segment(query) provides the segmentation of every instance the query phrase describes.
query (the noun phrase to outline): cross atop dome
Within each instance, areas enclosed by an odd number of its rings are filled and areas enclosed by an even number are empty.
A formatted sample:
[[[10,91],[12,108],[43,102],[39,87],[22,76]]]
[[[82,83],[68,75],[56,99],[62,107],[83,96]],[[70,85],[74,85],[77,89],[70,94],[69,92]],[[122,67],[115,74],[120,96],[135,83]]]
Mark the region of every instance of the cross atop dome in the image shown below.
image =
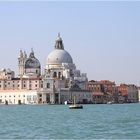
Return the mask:
[[[58,33],[58,35],[55,45],[55,49],[59,49],[64,50],[63,41],[61,37],[60,38],[60,33]]]

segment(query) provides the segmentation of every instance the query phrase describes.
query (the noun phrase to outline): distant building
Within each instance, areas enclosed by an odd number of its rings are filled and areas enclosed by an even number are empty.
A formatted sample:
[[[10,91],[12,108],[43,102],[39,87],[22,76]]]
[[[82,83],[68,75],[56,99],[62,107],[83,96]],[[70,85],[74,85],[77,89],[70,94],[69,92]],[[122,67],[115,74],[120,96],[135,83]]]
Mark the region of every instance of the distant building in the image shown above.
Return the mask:
[[[128,92],[127,87],[129,87],[125,84],[119,84],[121,85],[117,86],[118,94],[118,101],[119,103],[123,103],[127,102],[128,94],[127,90]]]
[[[55,48],[48,56],[46,65],[43,76],[41,73],[41,66],[39,60],[35,57],[33,49],[32,48],[29,58],[26,53],[21,50],[18,58],[18,68],[19,70],[18,77],[15,77],[14,71],[13,71],[9,69],[1,69],[0,72],[0,103],[4,103],[7,102],[10,104],[23,104],[38,103],[63,104],[65,101],[72,102],[75,95],[76,101],[80,103],[88,103],[92,102],[92,98],[91,94],[87,89],[88,80],[86,74],[80,72],[80,70],[77,70],[72,58],[68,52],[64,49],[63,42],[59,34],[58,37],[55,43]]]
[[[115,82],[112,82],[108,80],[105,80],[97,81],[92,80],[88,82],[88,90],[90,90],[92,92],[93,100],[94,103],[106,103],[110,101],[115,102],[117,102],[117,95]]]
[[[19,72],[18,77],[15,77],[14,71],[13,71],[9,69],[1,69],[0,72],[0,103],[5,103],[6,100],[9,104],[21,104],[19,103],[25,104],[34,103],[38,103],[37,94],[39,89],[43,87],[43,83],[41,75],[41,68],[40,63],[36,58],[34,55],[33,49],[31,52],[28,58],[27,57],[26,53],[23,54],[22,50],[20,50],[20,54],[18,58],[18,62]]]
[[[80,70],[77,70],[72,58],[68,52],[64,49],[62,38],[61,38],[59,34],[58,37],[55,43],[55,46],[53,51],[48,55],[47,60],[45,71],[43,78],[43,89],[41,89],[39,96],[40,98],[42,95],[42,102],[40,99],[40,102],[56,104],[60,104],[66,102],[64,101],[72,102],[75,95],[76,99],[76,101],[82,103],[87,103],[92,102],[92,97],[90,92],[86,89],[88,81],[86,74],[81,73]]]
[[[138,87],[138,100],[140,103],[140,87]]]
[[[139,102],[138,101],[138,89],[136,85],[130,84],[128,86],[128,102],[133,103]]]
[[[136,86],[132,84],[127,84],[129,85],[125,84],[119,84],[121,85],[116,88],[118,88],[119,96],[119,102],[122,103],[134,103],[138,102],[138,90],[137,86]]]

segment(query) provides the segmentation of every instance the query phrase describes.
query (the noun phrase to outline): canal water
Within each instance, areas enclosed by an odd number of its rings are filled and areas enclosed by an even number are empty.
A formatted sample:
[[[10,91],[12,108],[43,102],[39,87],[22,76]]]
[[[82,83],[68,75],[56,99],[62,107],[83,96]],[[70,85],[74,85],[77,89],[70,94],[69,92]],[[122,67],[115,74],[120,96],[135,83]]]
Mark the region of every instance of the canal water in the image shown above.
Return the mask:
[[[84,105],[84,109],[74,110],[70,110],[67,105],[7,105],[9,106],[4,105],[0,105],[0,139],[140,139],[140,104],[113,104],[111,105]]]

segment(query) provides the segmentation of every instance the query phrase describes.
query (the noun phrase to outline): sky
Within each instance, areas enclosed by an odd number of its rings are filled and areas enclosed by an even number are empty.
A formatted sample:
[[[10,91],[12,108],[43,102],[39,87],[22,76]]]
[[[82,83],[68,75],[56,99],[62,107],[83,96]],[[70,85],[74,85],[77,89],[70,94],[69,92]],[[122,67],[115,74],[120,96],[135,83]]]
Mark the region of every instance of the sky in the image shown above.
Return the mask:
[[[117,85],[118,83],[135,84],[140,86],[140,23],[140,2],[124,1],[117,2],[115,1],[78,1],[55,1],[51,2],[47,1],[38,2],[40,1],[4,2],[0,1],[0,68],[9,68],[15,71],[17,75],[18,69],[18,57],[20,49],[24,50],[29,54],[32,47],[34,49],[35,55],[39,60],[42,66],[42,71],[44,70],[48,54],[54,49],[54,46],[57,35],[60,32],[65,48],[71,55],[78,69],[87,74],[89,80],[106,80],[115,81]]]

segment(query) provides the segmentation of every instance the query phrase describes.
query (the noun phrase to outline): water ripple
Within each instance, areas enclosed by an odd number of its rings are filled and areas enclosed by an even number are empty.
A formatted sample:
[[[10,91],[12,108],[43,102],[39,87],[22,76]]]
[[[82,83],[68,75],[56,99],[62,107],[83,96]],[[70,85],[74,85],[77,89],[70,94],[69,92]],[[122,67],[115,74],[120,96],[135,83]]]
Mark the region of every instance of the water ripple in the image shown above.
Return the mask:
[[[0,139],[140,139],[140,114],[139,107],[140,109],[140,104],[126,104],[122,105],[84,105],[84,110],[68,110],[68,106],[58,105],[60,106],[52,105],[54,106],[47,105],[27,106],[29,105],[23,106],[0,106]]]

